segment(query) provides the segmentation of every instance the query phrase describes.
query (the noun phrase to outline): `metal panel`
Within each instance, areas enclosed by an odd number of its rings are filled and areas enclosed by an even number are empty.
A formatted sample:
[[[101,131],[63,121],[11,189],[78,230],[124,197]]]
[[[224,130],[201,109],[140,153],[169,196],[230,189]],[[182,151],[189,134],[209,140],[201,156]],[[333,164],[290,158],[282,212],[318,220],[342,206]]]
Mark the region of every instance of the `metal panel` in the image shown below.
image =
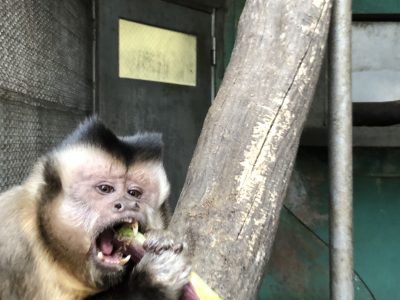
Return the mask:
[[[354,152],[354,244],[355,270],[377,299],[384,300],[400,299],[396,281],[400,276],[399,262],[400,241],[397,236],[400,229],[400,220],[397,216],[400,209],[400,148],[374,148],[356,147]],[[328,192],[329,186],[327,149],[314,147],[300,147],[296,163],[296,168],[290,183],[285,204],[317,239],[321,239],[324,244],[328,244],[328,216],[329,212],[328,201]],[[316,256],[310,254],[319,252],[314,250],[315,241],[311,241],[310,234],[305,230],[301,231],[298,238],[293,238],[293,234],[297,233],[296,224],[292,229],[289,225],[285,231],[278,228],[276,250],[277,254],[273,253],[270,263],[275,265],[273,256],[288,252],[280,245],[284,243],[292,248],[289,253],[287,261],[279,260],[280,266],[270,270],[265,282],[271,282],[272,288],[281,290],[281,295],[287,290],[288,295],[295,286],[304,287],[304,293],[312,293],[316,291],[324,292],[323,296],[313,299],[328,299],[328,279],[324,279],[323,287],[314,285],[314,276],[327,276],[328,263],[326,255],[323,262],[319,257],[327,254],[320,253]],[[293,269],[297,266],[310,266],[311,270]],[[293,276],[286,288],[285,276]],[[355,280],[355,299],[361,299],[356,295],[359,291]],[[292,255],[296,255],[296,260],[292,259]],[[270,299],[287,299],[278,297]],[[286,242],[279,242],[282,238]],[[273,271],[280,271],[276,275]],[[299,299],[310,299],[302,298],[300,293]]]
[[[269,299],[278,300],[298,300],[302,299],[315,300],[329,299],[329,252],[328,245],[292,214],[290,210],[284,207],[281,214],[279,226],[273,247],[271,257],[267,266],[265,276],[262,282],[258,296],[259,300]],[[354,280],[356,300],[372,300],[374,299],[367,288],[359,277],[355,276]]]
[[[400,13],[400,2],[397,0],[383,0],[379,1],[375,0],[353,0],[352,3],[352,9],[353,13],[362,14],[387,14]]]

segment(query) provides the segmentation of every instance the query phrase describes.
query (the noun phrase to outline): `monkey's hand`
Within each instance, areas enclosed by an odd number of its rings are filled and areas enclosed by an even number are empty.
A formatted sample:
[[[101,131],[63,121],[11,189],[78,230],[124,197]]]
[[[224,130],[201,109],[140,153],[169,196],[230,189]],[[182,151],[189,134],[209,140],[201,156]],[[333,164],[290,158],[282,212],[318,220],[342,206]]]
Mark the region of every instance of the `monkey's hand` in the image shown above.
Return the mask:
[[[132,274],[136,284],[149,291],[149,294],[157,294],[162,299],[179,299],[183,291],[184,286],[189,282],[189,277],[191,269],[184,254],[184,245],[181,243],[175,243],[171,232],[160,230],[153,230],[146,234],[146,239],[143,245],[145,252],[144,256],[134,269]]]

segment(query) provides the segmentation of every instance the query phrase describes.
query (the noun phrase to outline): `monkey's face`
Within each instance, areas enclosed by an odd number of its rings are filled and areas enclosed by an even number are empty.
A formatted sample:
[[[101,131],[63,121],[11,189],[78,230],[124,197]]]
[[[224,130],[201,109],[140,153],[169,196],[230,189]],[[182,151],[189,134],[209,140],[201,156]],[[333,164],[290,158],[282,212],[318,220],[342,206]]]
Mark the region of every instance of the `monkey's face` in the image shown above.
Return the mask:
[[[158,161],[138,161],[128,165],[99,149],[81,146],[75,146],[57,154],[57,161],[62,187],[62,191],[52,203],[48,219],[51,236],[58,244],[54,249],[60,259],[67,260],[65,264],[71,266],[84,277],[92,279],[92,283],[100,288],[112,284],[121,277],[129,259],[122,251],[114,236],[117,227],[124,223],[139,222],[139,230],[144,232],[149,228],[163,228],[162,219],[160,215],[160,206],[168,196],[169,186],[162,163]]]

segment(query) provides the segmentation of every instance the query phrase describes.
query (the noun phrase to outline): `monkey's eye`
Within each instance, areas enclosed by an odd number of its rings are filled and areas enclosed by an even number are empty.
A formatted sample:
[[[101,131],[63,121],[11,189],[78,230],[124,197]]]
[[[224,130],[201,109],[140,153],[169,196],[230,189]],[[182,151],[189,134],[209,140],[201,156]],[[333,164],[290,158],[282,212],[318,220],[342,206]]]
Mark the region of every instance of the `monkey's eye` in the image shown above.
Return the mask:
[[[100,184],[102,185],[98,185],[96,188],[100,193],[104,194],[108,194],[114,192],[114,188],[112,186],[105,184]]]
[[[142,195],[142,191],[141,191],[138,189],[135,188],[133,189],[128,190],[128,194],[134,197],[139,199],[141,196]]]

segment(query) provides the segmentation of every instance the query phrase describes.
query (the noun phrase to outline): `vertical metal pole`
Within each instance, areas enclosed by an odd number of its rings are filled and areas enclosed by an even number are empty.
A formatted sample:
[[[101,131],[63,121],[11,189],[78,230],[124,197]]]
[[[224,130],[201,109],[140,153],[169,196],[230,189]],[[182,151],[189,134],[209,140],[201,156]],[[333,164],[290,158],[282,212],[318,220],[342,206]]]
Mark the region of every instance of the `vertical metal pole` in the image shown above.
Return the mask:
[[[216,35],[215,31],[216,23],[216,11],[215,7],[212,11],[211,18],[211,34],[212,42],[211,40],[212,45],[211,56],[212,54],[211,71],[211,103],[213,102],[216,95],[216,44]]]
[[[330,118],[329,122],[330,132],[330,197],[330,294],[332,300],[350,300],[354,299],[353,274],[353,246],[352,233],[353,229],[352,214],[352,112],[351,89],[351,0],[334,0],[331,33],[330,65],[331,69],[330,78],[331,84],[330,93]]]
[[[97,58],[96,60],[97,54],[97,22],[96,17],[97,19],[96,13],[97,5],[96,0],[92,0],[92,112],[94,113],[98,113],[97,92]]]

